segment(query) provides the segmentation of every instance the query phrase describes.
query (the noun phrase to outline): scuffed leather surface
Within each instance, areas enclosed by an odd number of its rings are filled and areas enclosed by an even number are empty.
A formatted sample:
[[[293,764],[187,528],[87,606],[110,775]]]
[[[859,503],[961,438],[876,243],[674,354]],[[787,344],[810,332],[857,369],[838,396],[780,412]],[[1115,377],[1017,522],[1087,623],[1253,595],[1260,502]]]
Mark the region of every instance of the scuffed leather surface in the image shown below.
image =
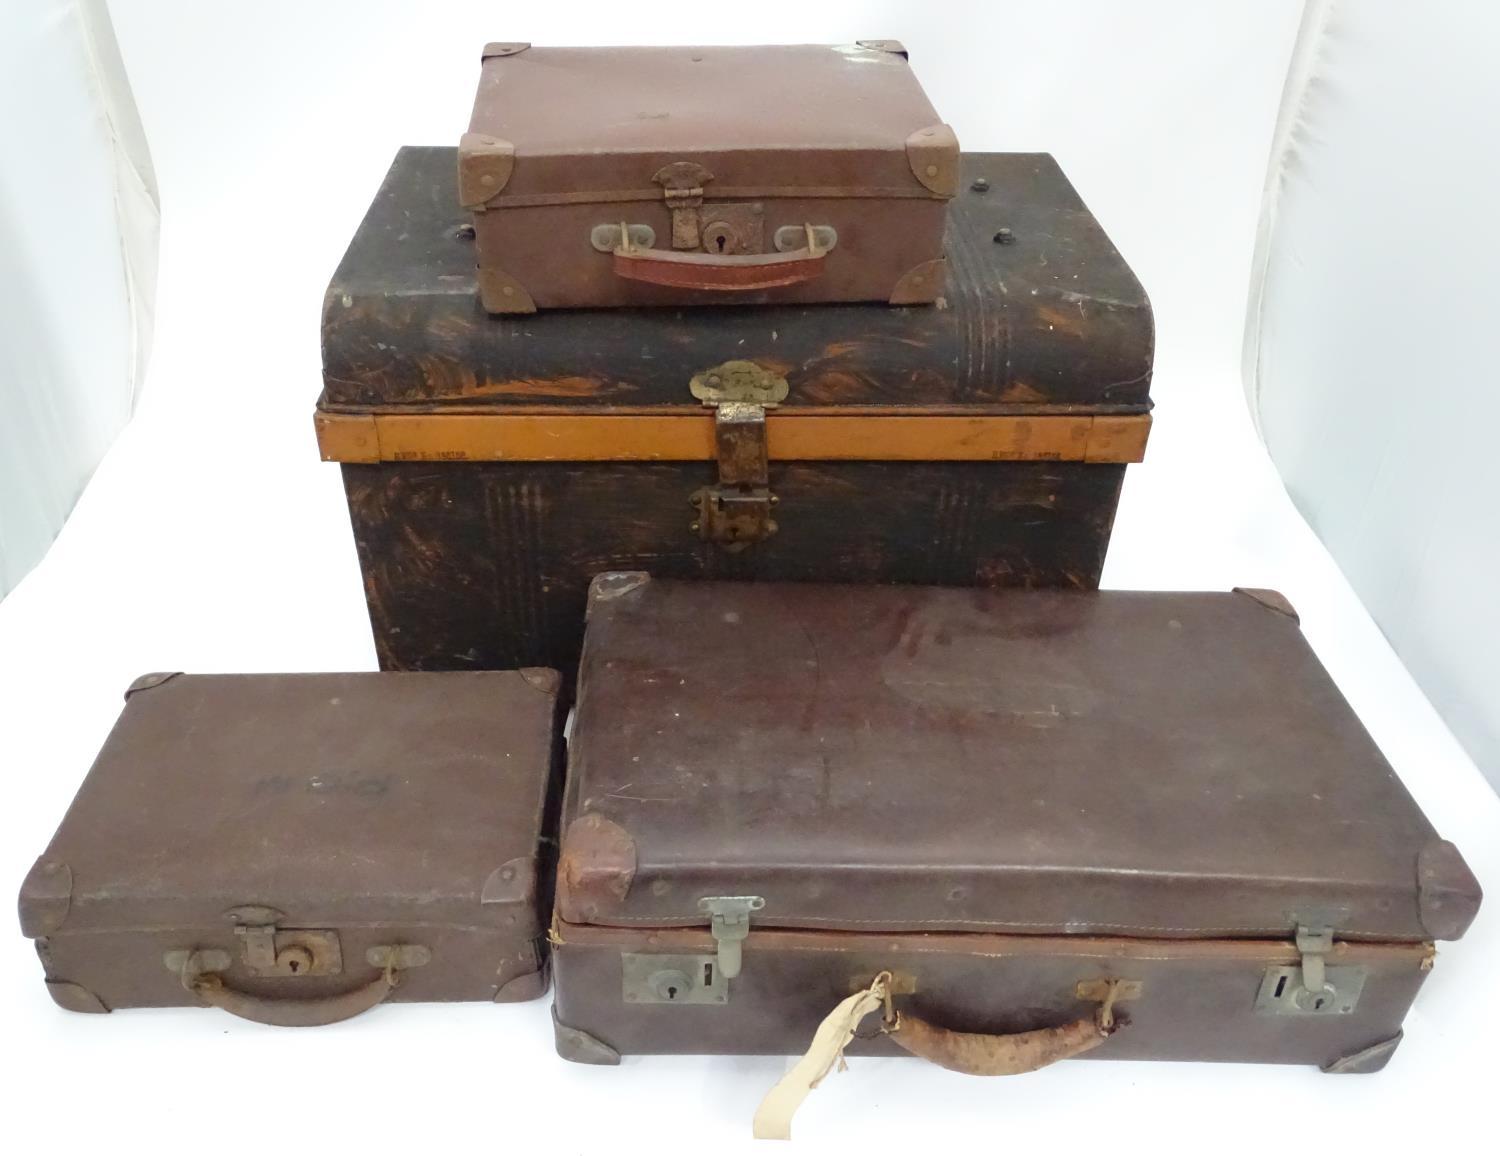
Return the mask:
[[[628,898],[598,921],[625,926],[701,924],[701,895],[763,895],[756,926],[1128,935],[1149,938],[1287,937],[1298,922],[1334,925],[1340,938],[1425,940],[1414,861],[1435,834],[1288,617],[1239,594],[964,590],[652,582],[626,599],[594,605],[583,658],[566,818],[591,810],[630,831],[638,862]]]

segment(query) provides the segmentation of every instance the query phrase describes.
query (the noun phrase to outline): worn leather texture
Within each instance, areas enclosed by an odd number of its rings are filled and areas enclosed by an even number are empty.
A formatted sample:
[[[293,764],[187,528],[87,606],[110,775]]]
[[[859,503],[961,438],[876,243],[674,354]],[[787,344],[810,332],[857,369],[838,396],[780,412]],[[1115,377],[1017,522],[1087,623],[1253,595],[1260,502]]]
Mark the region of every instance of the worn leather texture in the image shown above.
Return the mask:
[[[903,54],[874,48],[804,45],[779,47],[531,48],[485,57],[464,153],[499,149],[507,164],[461,191],[475,211],[480,266],[503,272],[538,309],[584,306],[709,304],[730,299],[779,302],[889,300],[904,275],[941,256],[944,202],[952,192],[957,144],[923,92]],[[657,249],[716,255],[710,236],[721,204],[755,206],[763,216],[761,228],[736,231],[729,253],[775,253],[771,238],[780,226],[833,225],[839,237],[819,276],[797,285],[734,294],[643,285],[616,275],[610,256],[590,245],[592,227],[623,222],[651,226]],[[674,165],[690,171],[679,183],[702,192],[687,234],[669,209],[656,175]],[[951,146],[931,157],[908,150],[908,139],[925,132]],[[511,311],[518,296],[485,301],[494,311]]]
[[[365,958],[370,948],[397,944],[426,947],[431,960],[402,971],[392,1000],[494,999],[510,982],[541,972],[545,956],[539,912],[550,905],[553,864],[541,840],[553,806],[559,679],[549,670],[436,674],[184,675],[140,680],[53,839],[21,889],[22,930],[36,938],[48,981],[75,985],[105,1008],[194,1004],[165,958],[169,952],[222,952],[232,963],[221,975],[226,988],[265,1000],[328,999],[363,988],[382,973]],[[336,934],[342,966],[330,974],[264,975],[250,969],[248,938],[236,928],[270,923],[280,932],[307,928]]]
[[[570,747],[562,858],[583,888],[561,879],[558,910],[566,921],[625,927],[702,926],[701,896],[763,896],[754,927],[1130,936],[1149,939],[1290,938],[1296,925],[1333,926],[1337,940],[1410,941],[1461,934],[1479,905],[1479,887],[1456,852],[1432,855],[1435,833],[1313,654],[1295,620],[1262,594],[1030,591],[673,582],[630,576],[595,580]],[[629,886],[612,889],[606,876],[621,839],[596,840],[595,829],[624,832],[633,848]],[[1445,916],[1424,923],[1423,904],[1441,893]]]
[[[1270,1015],[1257,1010],[1257,996],[1268,968],[1297,963],[1291,942],[1259,940],[1162,940],[957,933],[882,935],[832,931],[755,931],[743,943],[743,971],[730,981],[723,1005],[642,1004],[624,998],[621,953],[713,954],[714,943],[705,929],[606,928],[558,923],[554,951],[555,1009],[560,1055],[583,1062],[611,1062],[610,1056],[643,1054],[800,1055],[829,1009],[888,969],[902,980],[894,1008],[952,1031],[1001,1034],[1056,1028],[1090,1015],[1097,1005],[1078,997],[1078,982],[1108,978],[1140,981],[1140,996],[1115,1004],[1121,1028],[1081,1058],[1297,1063],[1349,1071],[1376,1070],[1365,1057],[1373,1046],[1399,1036],[1401,1022],[1427,975],[1430,956],[1424,944],[1343,944],[1337,962],[1365,969],[1363,989],[1352,1013],[1317,1016]],[[879,1014],[871,1015],[846,1049],[852,1055],[904,1055],[894,1042],[878,1032]]]

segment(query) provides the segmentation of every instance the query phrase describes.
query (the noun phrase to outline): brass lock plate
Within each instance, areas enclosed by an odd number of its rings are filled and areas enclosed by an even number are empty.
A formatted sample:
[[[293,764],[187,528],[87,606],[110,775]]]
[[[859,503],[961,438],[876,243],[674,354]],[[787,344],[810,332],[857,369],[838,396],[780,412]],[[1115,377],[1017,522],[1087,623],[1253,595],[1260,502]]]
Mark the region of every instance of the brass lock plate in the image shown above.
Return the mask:
[[[742,402],[773,406],[786,399],[789,393],[789,384],[786,378],[748,360],[732,360],[698,373],[690,379],[689,390],[693,397],[709,406],[732,402]]]
[[[340,974],[342,970],[341,943],[335,930],[281,929],[273,927],[242,927],[234,928],[242,944],[242,961],[251,975],[296,977]]]
[[[696,513],[690,528],[705,540],[717,543],[731,552],[737,552],[774,534],[779,528],[771,513],[778,500],[766,487],[756,487],[743,490],[716,486],[700,488],[690,496],[690,503]]]
[[[1367,975],[1367,968],[1362,966],[1332,965],[1325,968],[1326,989],[1314,993],[1304,985],[1302,966],[1271,966],[1264,974],[1255,1005],[1256,1013],[1270,1015],[1321,1016],[1350,1014],[1356,1009]]]
[[[699,208],[701,248],[707,253],[715,255],[758,254],[764,252],[764,218],[762,205],[758,203],[706,203]]]
[[[673,955],[622,953],[622,998],[628,1004],[676,1004],[721,1005],[728,1002],[729,982],[722,972],[716,955]]]

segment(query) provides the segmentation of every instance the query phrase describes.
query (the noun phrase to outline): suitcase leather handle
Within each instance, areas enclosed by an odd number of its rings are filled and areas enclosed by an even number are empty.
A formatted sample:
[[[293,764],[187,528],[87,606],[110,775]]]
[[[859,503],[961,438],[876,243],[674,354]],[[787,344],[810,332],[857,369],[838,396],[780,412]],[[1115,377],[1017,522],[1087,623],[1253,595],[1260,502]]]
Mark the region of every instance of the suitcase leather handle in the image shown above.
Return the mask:
[[[706,252],[664,250],[636,247],[629,242],[628,226],[621,224],[622,241],[612,252],[614,272],[622,278],[664,286],[718,292],[743,292],[791,285],[814,279],[823,271],[827,250],[815,244],[811,226],[807,226],[807,246],[788,252],[725,255]]]
[[[896,1012],[893,1020],[883,1026],[883,1031],[898,1045],[910,1053],[952,1071],[981,1076],[1011,1075],[1029,1072],[1095,1048],[1112,1034],[1115,1025],[1104,1027],[1094,1015],[1059,1026],[1011,1034],[964,1033],[933,1025],[915,1016]]]
[[[937,1026],[914,1016],[892,1009],[889,972],[879,974],[870,987],[843,1000],[819,1026],[808,1051],[767,1094],[754,1116],[753,1131],[756,1138],[789,1139],[792,1116],[812,1089],[843,1060],[843,1051],[866,1016],[884,1006],[882,1031],[906,1051],[948,1069],[972,1075],[1012,1075],[1033,1071],[1097,1047],[1123,1024],[1114,1015],[1113,1006],[1121,986],[1119,981],[1107,981],[1104,997],[1093,1014],[1062,1025],[1013,1034],[964,1033]]]
[[[278,999],[256,996],[228,987],[221,973],[204,969],[200,952],[191,952],[180,973],[183,987],[203,1002],[243,1019],[272,1026],[320,1026],[340,1022],[375,1007],[386,999],[400,982],[400,970],[388,965],[369,983],[355,990],[331,996],[302,999]]]

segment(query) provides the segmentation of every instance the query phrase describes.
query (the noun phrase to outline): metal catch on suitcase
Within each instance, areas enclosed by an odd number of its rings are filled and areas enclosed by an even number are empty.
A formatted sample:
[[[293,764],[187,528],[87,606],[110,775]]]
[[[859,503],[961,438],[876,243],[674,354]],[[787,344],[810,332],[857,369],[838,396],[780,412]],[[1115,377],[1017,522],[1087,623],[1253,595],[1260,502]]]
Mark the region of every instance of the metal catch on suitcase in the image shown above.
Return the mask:
[[[1171,594],[671,582],[636,574],[601,575],[594,583],[571,740],[554,924],[557,1046],[568,1059],[607,1064],[628,1053],[808,1054],[765,1109],[762,1130],[781,1135],[798,1100],[841,1053],[912,1053],[964,1072],[1007,1075],[1065,1057],[1199,1059],[1315,1064],[1330,1072],[1375,1071],[1397,1046],[1404,1016],[1434,960],[1433,940],[1461,937],[1478,908],[1481,889],[1456,849],[1431,828],[1313,655],[1285,598],[1268,590]]]
[[[958,142],[922,93],[898,41],[866,41],[844,46],[614,48],[548,48],[513,42],[487,45],[471,125],[459,144],[458,191],[461,204],[474,212],[481,301],[491,313],[527,313],[546,308],[745,302],[881,301],[896,304],[930,303],[943,291],[943,208],[958,188]]]

